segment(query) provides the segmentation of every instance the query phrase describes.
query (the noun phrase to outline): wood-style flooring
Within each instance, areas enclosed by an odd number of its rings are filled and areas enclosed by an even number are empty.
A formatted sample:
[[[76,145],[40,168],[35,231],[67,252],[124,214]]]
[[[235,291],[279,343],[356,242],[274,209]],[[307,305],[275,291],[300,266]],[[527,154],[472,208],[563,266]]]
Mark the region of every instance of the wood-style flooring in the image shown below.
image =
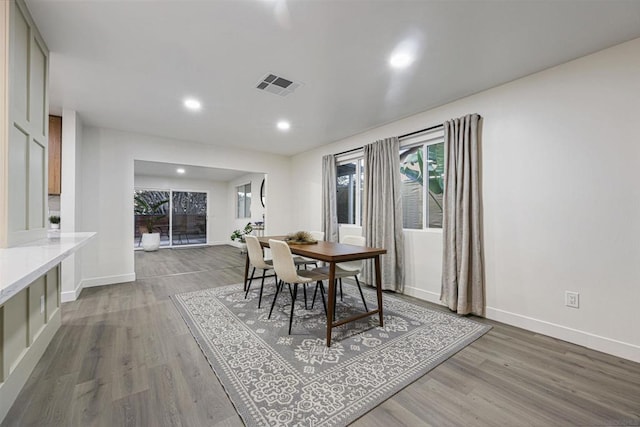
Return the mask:
[[[230,245],[204,248],[163,250],[151,253],[135,252],[137,281],[130,283],[84,289],[78,300],[62,306],[62,325],[1,426],[242,426],[241,420],[169,297],[176,293],[242,282],[244,257]],[[640,425],[640,364],[635,363],[520,329],[479,318],[494,327],[491,331],[355,422],[359,426],[619,426]],[[438,306],[409,298],[414,302],[440,310]]]

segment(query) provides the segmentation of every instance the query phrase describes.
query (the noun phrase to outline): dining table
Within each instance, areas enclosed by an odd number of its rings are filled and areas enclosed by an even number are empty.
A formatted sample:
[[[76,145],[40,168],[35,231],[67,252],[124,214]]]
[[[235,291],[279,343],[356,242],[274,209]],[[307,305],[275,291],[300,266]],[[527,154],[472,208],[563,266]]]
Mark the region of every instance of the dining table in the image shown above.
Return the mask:
[[[327,263],[329,267],[327,320],[326,335],[326,346],[331,347],[332,329],[344,324],[377,314],[379,318],[379,325],[383,327],[383,310],[380,256],[386,254],[386,249],[359,246],[326,241],[317,241],[317,243],[309,244],[298,244],[288,241],[292,254],[310,258]],[[336,293],[336,282],[335,277],[336,263],[366,259],[374,259],[375,284],[377,299],[377,308],[372,310],[354,315],[350,317],[338,320],[334,320],[334,308]],[[257,238],[263,248],[269,248],[269,240],[286,240],[286,236],[263,236]],[[249,268],[249,259],[247,254],[245,269],[245,284],[247,280]]]

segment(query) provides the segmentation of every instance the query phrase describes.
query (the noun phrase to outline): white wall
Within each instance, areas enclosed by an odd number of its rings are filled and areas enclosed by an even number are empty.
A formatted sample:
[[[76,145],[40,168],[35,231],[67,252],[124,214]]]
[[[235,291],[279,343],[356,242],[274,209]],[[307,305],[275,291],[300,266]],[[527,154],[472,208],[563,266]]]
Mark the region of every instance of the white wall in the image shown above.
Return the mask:
[[[82,163],[81,151],[82,131],[82,125],[81,120],[75,110],[64,109],[62,113],[61,173],[61,185],[60,204],[61,232],[75,232],[81,230],[80,221],[82,182],[76,175],[76,171]],[[82,251],[71,255],[62,262],[61,273],[61,298],[63,302],[75,300],[81,291],[81,263]]]
[[[186,191],[207,192],[207,244],[215,245],[227,243],[229,239],[227,233],[231,225],[227,214],[228,206],[227,182],[189,179],[166,177],[135,175],[134,180],[134,184],[135,188],[146,189],[153,189],[181,191]]]
[[[292,159],[292,175],[296,177],[292,191],[298,195],[299,208],[294,219],[300,229],[314,229],[320,227],[321,193],[321,156],[360,146],[383,137],[407,133],[471,113],[478,113],[484,118],[482,155],[487,317],[550,335],[640,362],[640,243],[640,187],[637,173],[640,161],[637,124],[640,104],[640,38],[620,45],[443,106],[297,156]],[[439,231],[406,231],[406,293],[436,302],[440,292],[441,236]],[[564,290],[580,292],[580,309],[572,309],[564,306]]]
[[[97,231],[99,236],[86,246],[83,256],[83,285],[88,286],[116,283],[135,280],[134,267],[132,221],[134,181],[134,160],[175,163],[206,167],[265,172],[269,177],[271,203],[267,205],[267,215],[270,219],[270,230],[276,233],[287,231],[291,222],[291,214],[287,207],[290,184],[289,159],[283,156],[169,139],[102,128],[88,127],[83,130],[83,162],[80,175],[83,182],[82,203],[82,225],[85,231]]]

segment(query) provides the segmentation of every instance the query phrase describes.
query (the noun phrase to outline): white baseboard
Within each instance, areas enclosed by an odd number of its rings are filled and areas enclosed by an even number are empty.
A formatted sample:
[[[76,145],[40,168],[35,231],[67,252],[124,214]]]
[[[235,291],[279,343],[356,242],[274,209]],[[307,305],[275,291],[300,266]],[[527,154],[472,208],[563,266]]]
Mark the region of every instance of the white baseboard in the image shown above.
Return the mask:
[[[486,318],[493,320],[566,341],[609,354],[636,362],[640,362],[640,346],[615,340],[545,321],[490,307],[486,307]]]
[[[225,244],[232,246],[242,249],[246,247],[246,244],[238,241],[229,241]]]
[[[405,286],[403,294],[410,296],[440,305],[443,305],[440,301],[440,294],[413,287],[409,287]]]
[[[81,288],[108,285],[121,283],[132,282],[136,280],[136,276],[135,273],[131,273],[127,274],[119,275],[97,277],[87,279],[83,279],[81,283]]]
[[[592,349],[636,362],[640,362],[640,346],[600,336],[587,332],[579,330],[495,308],[486,307],[486,318],[500,322],[505,324],[522,328],[526,330],[545,335]],[[403,294],[441,305],[439,293],[428,291],[414,287],[405,286]]]
[[[83,288],[83,282],[81,281],[79,282],[78,282],[74,290],[72,291],[61,292],[61,302],[63,303],[77,300],[78,296],[79,296],[81,291]]]

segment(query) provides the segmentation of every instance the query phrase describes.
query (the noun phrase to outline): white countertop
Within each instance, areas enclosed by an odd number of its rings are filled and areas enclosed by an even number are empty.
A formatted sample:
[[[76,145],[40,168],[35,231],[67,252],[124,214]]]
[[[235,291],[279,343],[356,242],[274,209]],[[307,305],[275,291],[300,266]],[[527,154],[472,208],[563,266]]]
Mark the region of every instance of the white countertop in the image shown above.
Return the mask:
[[[63,260],[83,246],[97,234],[94,232],[84,232],[80,233],[60,233],[60,238],[42,239],[18,246],[0,249],[0,305],[8,300]]]

